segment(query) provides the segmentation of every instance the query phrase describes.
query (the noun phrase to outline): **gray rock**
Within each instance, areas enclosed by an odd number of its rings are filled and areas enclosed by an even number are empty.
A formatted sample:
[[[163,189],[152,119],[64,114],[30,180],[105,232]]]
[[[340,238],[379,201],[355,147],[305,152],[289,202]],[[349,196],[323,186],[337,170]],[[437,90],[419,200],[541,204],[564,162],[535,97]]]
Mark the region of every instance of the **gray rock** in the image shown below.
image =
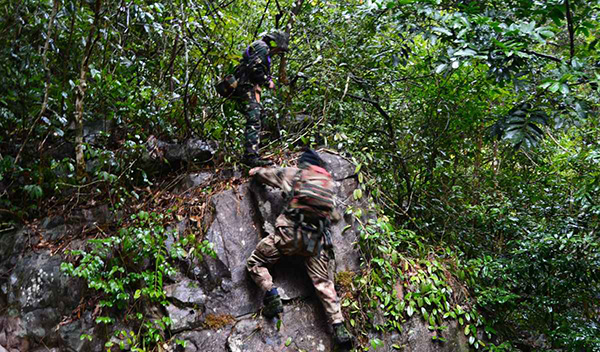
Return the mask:
[[[52,228],[46,231],[44,235],[44,239],[47,241],[54,243],[57,241],[64,239],[69,233],[69,227],[66,225],[62,224]]]
[[[49,346],[54,346],[61,343],[61,338],[56,332],[58,324],[64,316],[69,316],[80,300],[81,294],[81,286],[76,280],[66,277],[60,270],[61,257],[57,256],[51,256],[49,251],[40,251],[39,253],[31,252],[19,259],[10,275],[7,285],[7,303],[10,308],[9,313],[13,323],[6,322],[13,327],[4,327],[4,331],[10,336],[15,337],[21,344],[27,341],[43,341]]]
[[[183,280],[171,285],[165,287],[166,296],[177,301],[180,305],[191,306],[203,306],[207,299],[207,297],[199,286],[198,282],[187,279],[183,279]]]
[[[207,232],[206,237],[214,246],[217,258],[206,257],[202,263],[206,280],[203,285],[209,284],[205,287],[205,293],[211,297],[207,302],[207,313],[222,314],[231,314],[235,317],[257,311],[260,307],[262,297],[251,283],[244,264],[258,242],[259,235],[253,221],[254,214],[249,196],[248,185],[243,185],[233,190],[228,190],[214,196],[211,200],[211,206],[214,211],[213,220]]]
[[[65,224],[65,220],[63,216],[52,216],[44,219],[41,223],[41,227],[45,229],[51,229],[60,225],[61,225]]]
[[[83,131],[84,142],[86,143],[95,144],[99,139],[102,135],[102,133],[109,133],[112,124],[112,120],[108,120],[104,119],[105,120],[86,121],[84,122]]]
[[[217,330],[202,330],[188,331],[175,336],[174,340],[179,340],[184,341],[186,347],[177,346],[174,341],[172,345],[172,349],[177,351],[194,352],[221,352],[225,351],[225,347],[228,334],[231,330],[231,326],[227,326]]]
[[[199,309],[188,307],[180,308],[175,305],[171,304],[166,307],[168,316],[170,317],[173,323],[170,329],[175,333],[177,333],[186,330],[190,330],[195,328],[201,325],[202,321],[202,311]]]
[[[333,152],[325,151],[321,151],[317,153],[327,164],[326,168],[330,172],[332,176],[336,181],[340,181],[349,177],[353,176],[355,173],[356,166],[347,160],[343,157]]]
[[[319,303],[315,298],[304,302],[300,301],[292,304],[286,304],[282,316],[282,324],[278,331],[276,321],[262,318],[240,320],[231,331],[227,341],[227,351],[233,352],[248,351],[297,351],[301,350],[310,351],[332,351],[333,344],[329,329],[325,322],[325,315]],[[290,346],[285,346],[287,342]]]
[[[58,331],[61,338],[61,344],[66,347],[68,347],[68,351],[85,352],[102,352],[104,346],[103,339],[98,337],[99,332],[94,321],[91,312],[86,311],[80,319],[61,326]],[[81,338],[82,334],[93,336],[92,340],[85,338]]]
[[[215,175],[211,172],[201,172],[199,173],[194,173],[186,175],[180,184],[180,189],[183,191],[187,191],[193,189],[199,188],[203,188],[210,184],[212,180],[214,180]]]
[[[24,350],[29,347],[29,340],[21,338],[17,336],[19,331],[21,330],[20,327],[21,320],[17,317],[13,316],[5,316],[0,318],[0,332],[1,330],[0,339],[0,345],[10,351],[14,349],[19,349]]]
[[[58,256],[51,256],[50,251],[41,251],[38,253],[30,253],[21,258],[10,275],[8,291],[8,304],[18,306],[23,313],[50,307],[58,310],[60,314],[65,313],[70,313],[72,309],[76,307],[79,301],[80,292],[80,285],[76,284],[76,280],[69,278],[60,271],[61,258]]]
[[[188,139],[181,143],[171,143],[158,140],[155,136],[150,136],[146,143],[148,151],[148,155],[146,157],[146,161],[155,160],[166,160],[170,162],[177,162],[181,161],[190,162],[195,160],[202,161],[210,160],[216,151],[216,142],[208,142],[193,138]]]
[[[7,275],[18,262],[20,254],[24,251],[28,241],[32,237],[36,238],[36,236],[32,236],[29,230],[22,228],[17,230],[5,233],[0,238],[0,275],[0,281],[2,277],[6,277]]]

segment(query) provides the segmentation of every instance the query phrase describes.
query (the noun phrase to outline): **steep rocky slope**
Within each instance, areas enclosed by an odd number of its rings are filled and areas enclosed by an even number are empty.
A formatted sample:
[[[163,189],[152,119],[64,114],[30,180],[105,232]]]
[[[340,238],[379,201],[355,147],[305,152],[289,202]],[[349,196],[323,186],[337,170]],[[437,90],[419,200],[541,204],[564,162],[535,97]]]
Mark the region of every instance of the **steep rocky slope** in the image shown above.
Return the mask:
[[[179,263],[180,270],[165,288],[169,304],[165,309],[153,309],[155,315],[168,316],[174,321],[171,327],[172,338],[162,346],[166,350],[177,350],[210,352],[227,351],[330,351],[334,348],[323,310],[318,301],[299,258],[286,258],[273,268],[274,279],[284,298],[284,310],[281,323],[260,316],[262,295],[245,271],[245,262],[261,237],[273,231],[274,220],[282,208],[283,202],[280,191],[248,182],[243,182],[213,195],[208,201],[210,211],[197,223],[197,219],[184,218],[172,225],[180,235],[191,226],[200,226],[206,229],[205,238],[213,244],[217,257]],[[37,227],[29,226],[0,236],[0,351],[102,351],[107,340],[116,341],[111,332],[129,328],[127,321],[118,321],[110,327],[94,323],[95,312],[84,304],[91,294],[82,281],[65,276],[60,270],[64,248],[80,248],[85,244],[75,236],[87,228],[114,222],[115,218],[106,205],[89,210],[82,210],[68,219],[56,216],[42,220]],[[459,329],[452,324],[444,333],[447,343],[433,342],[426,324],[416,316],[405,325],[404,332],[384,335],[365,331],[367,337],[378,337],[386,344],[378,350],[391,350],[393,343],[407,351],[468,351],[468,343]],[[359,225],[349,214],[332,228],[336,253],[335,272],[361,272],[361,258],[357,246]],[[336,180],[339,210],[343,213],[348,206],[361,207],[351,195],[357,186],[353,165],[338,155],[321,153]],[[217,181],[220,176],[209,172],[187,175],[180,184],[179,192],[184,193],[208,186]],[[79,338],[83,333],[92,336],[91,340]],[[172,246],[176,238],[170,238],[166,246]],[[185,349],[175,341],[185,341]]]

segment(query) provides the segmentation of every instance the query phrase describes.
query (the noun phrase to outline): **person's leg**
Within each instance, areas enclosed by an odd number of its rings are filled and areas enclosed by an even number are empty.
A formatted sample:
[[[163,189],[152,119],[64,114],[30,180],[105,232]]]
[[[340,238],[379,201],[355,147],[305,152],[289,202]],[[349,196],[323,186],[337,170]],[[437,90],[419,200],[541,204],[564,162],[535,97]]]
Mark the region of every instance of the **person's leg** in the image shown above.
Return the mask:
[[[327,251],[322,251],[320,255],[312,257],[308,257],[305,262],[306,268],[316,290],[318,296],[324,307],[328,320],[332,327],[335,343],[339,345],[347,345],[352,343],[352,336],[346,328],[344,324],[344,319],[341,311],[338,297],[335,288],[333,280],[329,274],[328,267],[330,259]]]
[[[245,156],[251,158],[259,158],[259,153],[260,139],[261,123],[262,105],[256,102],[249,102],[246,115],[245,138],[246,138],[245,145]]]
[[[262,127],[262,120],[263,108],[259,100],[259,94],[256,88],[249,91],[243,108],[246,119],[245,132],[245,145],[244,143],[245,153],[244,158],[247,164],[251,166],[261,166],[268,165],[259,157],[260,135]]]
[[[341,313],[340,306],[334,283],[328,272],[329,257],[326,251],[322,250],[319,256],[307,257],[305,261],[305,265],[309,276],[316,290],[318,297],[322,303],[326,313],[329,323],[334,324],[343,322],[343,317]]]
[[[276,263],[281,258],[281,253],[277,246],[280,239],[278,235],[270,235],[260,241],[255,249],[247,261],[247,269],[251,277],[260,288],[266,292],[264,300],[264,305],[263,314],[268,317],[273,317],[282,312],[283,308],[281,300],[276,287],[273,286],[273,280],[266,266]]]
[[[279,239],[277,235],[269,235],[261,240],[256,247],[247,261],[247,270],[249,271],[250,275],[259,287],[265,291],[271,290],[273,286],[273,280],[266,266],[274,264],[281,258],[281,254],[276,245]]]

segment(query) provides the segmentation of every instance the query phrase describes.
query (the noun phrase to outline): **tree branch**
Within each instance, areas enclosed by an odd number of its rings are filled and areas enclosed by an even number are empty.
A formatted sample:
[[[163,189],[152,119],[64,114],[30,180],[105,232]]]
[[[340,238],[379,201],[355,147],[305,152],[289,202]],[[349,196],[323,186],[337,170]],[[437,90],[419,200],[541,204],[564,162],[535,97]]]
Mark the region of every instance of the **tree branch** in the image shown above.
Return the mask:
[[[570,63],[574,56],[575,47],[574,49],[574,35],[573,20],[571,11],[570,6],[570,2],[569,0],[565,0],[566,13],[568,28],[570,47],[570,55],[569,61]]]
[[[268,10],[269,5],[271,0],[267,0],[267,2],[265,8],[258,24],[253,35],[253,40],[255,39],[261,26],[265,16]]]
[[[563,60],[557,57],[546,54],[541,53],[529,50],[525,50],[525,53],[540,57],[554,61],[560,63],[562,63]]]
[[[394,150],[396,149],[396,135],[395,130],[392,119],[389,115],[381,106],[378,102],[370,98],[371,97],[367,98],[351,94],[346,94],[346,96],[371,104],[382,116],[386,121],[389,130],[388,135],[390,137]],[[401,176],[406,184],[406,193],[410,198],[413,192],[412,187],[412,182],[410,178],[408,170],[405,159],[399,154],[395,154],[399,162],[401,171]],[[397,205],[406,213],[410,215],[411,211],[410,201],[407,209],[402,209],[402,202],[400,196]],[[368,94],[367,90],[365,86],[359,82],[359,83],[367,95]]]

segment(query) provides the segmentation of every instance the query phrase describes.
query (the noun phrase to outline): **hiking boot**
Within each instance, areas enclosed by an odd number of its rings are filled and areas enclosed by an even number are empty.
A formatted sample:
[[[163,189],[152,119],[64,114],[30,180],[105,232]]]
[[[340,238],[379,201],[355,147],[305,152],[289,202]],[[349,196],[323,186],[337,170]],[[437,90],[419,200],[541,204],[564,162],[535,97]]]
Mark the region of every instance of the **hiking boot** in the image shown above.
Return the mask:
[[[252,168],[256,167],[260,167],[272,165],[273,163],[272,161],[265,159],[263,159],[253,155],[254,156],[246,156],[242,161],[242,163]]]
[[[264,299],[264,307],[262,313],[265,317],[270,318],[276,317],[278,314],[283,312],[283,307],[281,299],[276,289],[271,289],[273,290],[267,292]]]
[[[352,336],[343,323],[336,323],[338,324],[333,324],[334,342],[338,345],[350,345],[352,342]]]

